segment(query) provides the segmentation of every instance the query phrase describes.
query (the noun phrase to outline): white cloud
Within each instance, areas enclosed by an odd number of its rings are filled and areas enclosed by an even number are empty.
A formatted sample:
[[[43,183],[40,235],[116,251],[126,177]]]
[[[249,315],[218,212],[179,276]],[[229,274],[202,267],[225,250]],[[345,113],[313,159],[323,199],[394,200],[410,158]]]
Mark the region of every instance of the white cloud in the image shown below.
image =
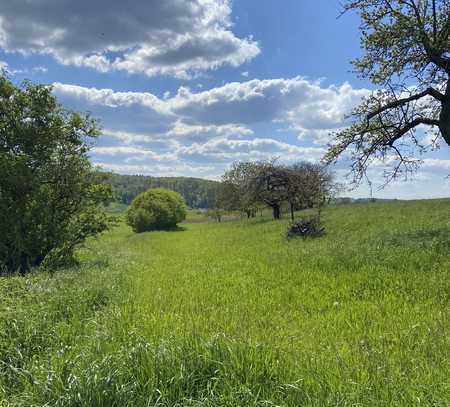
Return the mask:
[[[348,83],[341,86],[324,86],[320,83],[298,77],[289,79],[253,80],[240,83],[231,83],[215,88],[195,92],[182,86],[174,95],[161,98],[147,92],[116,92],[110,89],[87,88],[71,85],[55,84],[55,93],[69,107],[79,110],[88,110],[101,119],[106,128],[93,154],[94,161],[111,170],[124,173],[137,173],[159,175],[185,175],[209,177],[218,177],[234,160],[257,160],[277,157],[286,162],[319,160],[325,151],[324,145],[328,140],[328,133],[345,125],[343,116],[368,90],[352,88]],[[426,184],[427,180],[416,177],[414,182],[419,183],[425,188],[423,194],[431,194],[430,188],[438,184],[449,171],[450,160],[424,157],[423,170],[433,175],[433,183]],[[391,157],[384,162],[375,162],[372,169],[380,178]],[[421,196],[417,188],[407,196]],[[269,129],[272,134],[261,134],[258,129]],[[276,130],[290,130],[289,135]],[[394,190],[384,196],[396,195]],[[337,170],[345,165],[340,163]]]
[[[147,159],[155,161],[165,161],[176,160],[176,155],[172,154],[167,154],[157,153],[150,150],[146,150],[142,148],[127,146],[118,146],[114,147],[95,147],[92,149],[92,153],[97,156],[117,156],[124,155],[126,156],[126,160],[131,161],[135,160],[140,161]]]
[[[212,168],[211,175],[221,173],[233,160],[256,160],[278,156],[284,161],[319,160],[325,151],[321,145],[311,146],[311,139],[293,143],[276,139],[280,137],[276,131],[269,137],[256,134],[253,127],[261,123],[269,124],[273,127],[291,128],[300,134],[299,123],[308,131],[308,136],[320,144],[328,127],[342,124],[343,110],[366,91],[356,90],[346,84],[340,87],[325,87],[301,77],[287,79],[252,80],[240,83],[231,83],[212,89],[194,92],[183,86],[171,97],[168,93],[162,99],[148,92],[117,92],[110,89],[98,89],[58,83],[54,84],[54,92],[63,103],[72,108],[91,111],[94,117],[99,117],[105,129],[97,147],[93,152],[94,159],[99,160],[104,164],[128,165],[138,162],[148,166],[154,163],[167,164],[169,168],[184,164],[193,167]],[[314,118],[309,120],[295,116],[294,111],[314,111]],[[128,170],[132,167],[120,167]]]
[[[136,123],[134,116],[137,111],[141,110],[151,117],[164,118],[171,123],[169,133],[174,136],[203,134],[207,137],[227,135],[234,133],[238,136],[252,134],[248,126],[265,122],[274,122],[288,129],[296,131],[301,139],[309,138],[319,144],[324,144],[329,131],[341,127],[344,123],[344,116],[368,91],[364,89],[355,89],[348,85],[323,87],[320,82],[307,80],[301,77],[288,79],[274,79],[260,80],[256,79],[244,82],[234,82],[204,91],[194,92],[186,87],[180,87],[173,97],[166,93],[163,100],[150,93],[142,92],[116,92],[110,89],[83,88],[79,86],[54,83],[54,91],[57,96],[72,104],[77,101],[85,104],[89,110],[102,108],[102,113],[106,109],[114,110],[115,115],[128,108],[127,113],[133,115],[126,121]]]
[[[46,73],[49,69],[43,66],[35,66],[35,67],[19,69],[10,69],[8,70],[10,74],[15,75],[20,74],[22,75],[27,74]],[[6,66],[5,68],[7,68],[7,64],[5,62]],[[1,64],[0,62],[0,66],[1,68]]]
[[[0,60],[0,71],[3,70],[7,70],[8,68],[8,63],[4,61]]]
[[[281,142],[273,139],[265,138],[258,138],[251,140],[231,140],[223,137],[210,140],[204,144],[196,143],[190,146],[180,148],[179,155],[184,158],[201,161],[205,160],[212,161],[223,161],[230,162],[234,160],[255,160],[268,159],[272,157],[279,156],[285,161],[318,160],[324,154],[325,150],[321,148],[313,147],[303,147]]]
[[[230,18],[231,4],[230,0],[155,1],[137,0],[126,3],[120,0],[75,1],[69,0],[42,0],[38,1],[17,0],[2,2],[0,13],[0,47],[10,52],[50,54],[62,64],[90,67],[99,71],[124,70],[131,73],[141,73],[151,76],[160,74],[186,78],[201,72],[225,65],[238,66],[258,55],[260,51],[257,43],[251,38],[239,38],[234,35]]]
[[[253,131],[247,127],[233,124],[219,125],[197,125],[184,123],[178,119],[167,134],[167,135],[181,141],[187,142],[196,141],[206,141],[214,137],[220,136],[231,137],[236,137],[249,136],[253,135]]]
[[[450,171],[450,159],[441,159],[427,158],[423,160],[422,168],[435,169],[440,169],[446,171]]]
[[[122,174],[136,174],[156,176],[190,176],[210,178],[215,169],[213,166],[209,166],[189,165],[185,163],[170,163],[165,165],[159,164],[126,164],[108,163],[94,162],[94,164],[106,170]]]
[[[346,83],[340,87],[333,86],[323,87],[320,82],[307,80],[301,76],[289,79],[274,79],[260,80],[256,79],[244,82],[233,82],[220,87],[197,93],[193,93],[189,88],[181,87],[174,98],[167,100],[173,112],[200,122],[214,124],[236,123],[245,124],[252,124],[261,122],[276,121],[287,124],[291,128],[303,133],[311,129],[315,130],[335,128],[343,125],[345,114],[358,103],[363,96],[368,94],[368,90],[362,89],[355,89]]]
[[[152,134],[167,131],[170,125],[174,122],[176,118],[171,112],[167,103],[151,93],[141,92],[116,92],[110,89],[104,89],[88,88],[69,84],[53,83],[54,93],[63,104],[73,109],[84,111],[90,111],[94,117],[100,119],[102,125],[112,130],[116,131],[140,133],[148,133]]]

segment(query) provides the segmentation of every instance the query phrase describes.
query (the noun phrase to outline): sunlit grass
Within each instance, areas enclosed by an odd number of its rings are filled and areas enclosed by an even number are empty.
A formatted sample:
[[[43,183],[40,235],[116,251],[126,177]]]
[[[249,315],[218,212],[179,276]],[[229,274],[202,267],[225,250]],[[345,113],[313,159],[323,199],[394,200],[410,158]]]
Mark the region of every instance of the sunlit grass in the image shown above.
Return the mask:
[[[329,208],[323,213],[327,234],[318,240],[284,239],[288,219],[276,222],[266,217],[236,222],[183,224],[183,231],[136,234],[123,224],[80,251],[80,268],[55,274],[0,279],[0,396],[6,405],[116,406],[131,405],[153,406],[346,405],[448,405],[450,401],[450,330],[449,307],[450,285],[450,200],[364,204]]]

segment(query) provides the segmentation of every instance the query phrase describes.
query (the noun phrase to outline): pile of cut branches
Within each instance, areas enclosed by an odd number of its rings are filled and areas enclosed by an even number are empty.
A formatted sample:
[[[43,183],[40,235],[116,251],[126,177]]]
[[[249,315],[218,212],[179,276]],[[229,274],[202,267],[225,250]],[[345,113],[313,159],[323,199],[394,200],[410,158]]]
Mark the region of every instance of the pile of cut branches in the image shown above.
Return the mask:
[[[304,238],[311,237],[320,237],[325,233],[325,229],[322,225],[319,215],[315,215],[310,217],[299,220],[291,224],[288,229],[287,234],[288,239],[295,237],[300,237]]]

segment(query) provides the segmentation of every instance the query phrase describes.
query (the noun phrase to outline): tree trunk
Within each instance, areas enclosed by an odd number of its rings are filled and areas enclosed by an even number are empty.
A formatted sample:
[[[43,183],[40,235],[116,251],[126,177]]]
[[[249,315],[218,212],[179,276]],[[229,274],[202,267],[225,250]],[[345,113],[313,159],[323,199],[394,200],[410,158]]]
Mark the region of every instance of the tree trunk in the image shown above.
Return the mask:
[[[291,203],[290,204],[291,217],[292,223],[294,220],[294,205],[295,204]]]
[[[442,103],[442,108],[439,119],[439,128],[442,135],[446,143],[450,146],[450,78],[447,82],[447,85],[445,95],[445,99]]]
[[[273,215],[274,219],[280,219],[281,215],[281,213],[280,206],[278,205],[273,205],[272,207],[273,211]]]

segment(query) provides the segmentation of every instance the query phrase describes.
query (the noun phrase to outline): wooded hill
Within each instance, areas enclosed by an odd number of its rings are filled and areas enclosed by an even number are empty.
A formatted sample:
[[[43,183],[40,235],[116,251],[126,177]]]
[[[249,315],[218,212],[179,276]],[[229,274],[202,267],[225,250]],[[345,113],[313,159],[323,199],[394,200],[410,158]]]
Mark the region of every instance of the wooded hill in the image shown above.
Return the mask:
[[[112,184],[117,201],[127,205],[140,193],[150,188],[167,188],[179,192],[183,197],[190,208],[210,208],[214,206],[215,198],[220,184],[216,181],[187,177],[158,177],[138,175],[124,175],[110,173],[106,174],[107,181]]]

